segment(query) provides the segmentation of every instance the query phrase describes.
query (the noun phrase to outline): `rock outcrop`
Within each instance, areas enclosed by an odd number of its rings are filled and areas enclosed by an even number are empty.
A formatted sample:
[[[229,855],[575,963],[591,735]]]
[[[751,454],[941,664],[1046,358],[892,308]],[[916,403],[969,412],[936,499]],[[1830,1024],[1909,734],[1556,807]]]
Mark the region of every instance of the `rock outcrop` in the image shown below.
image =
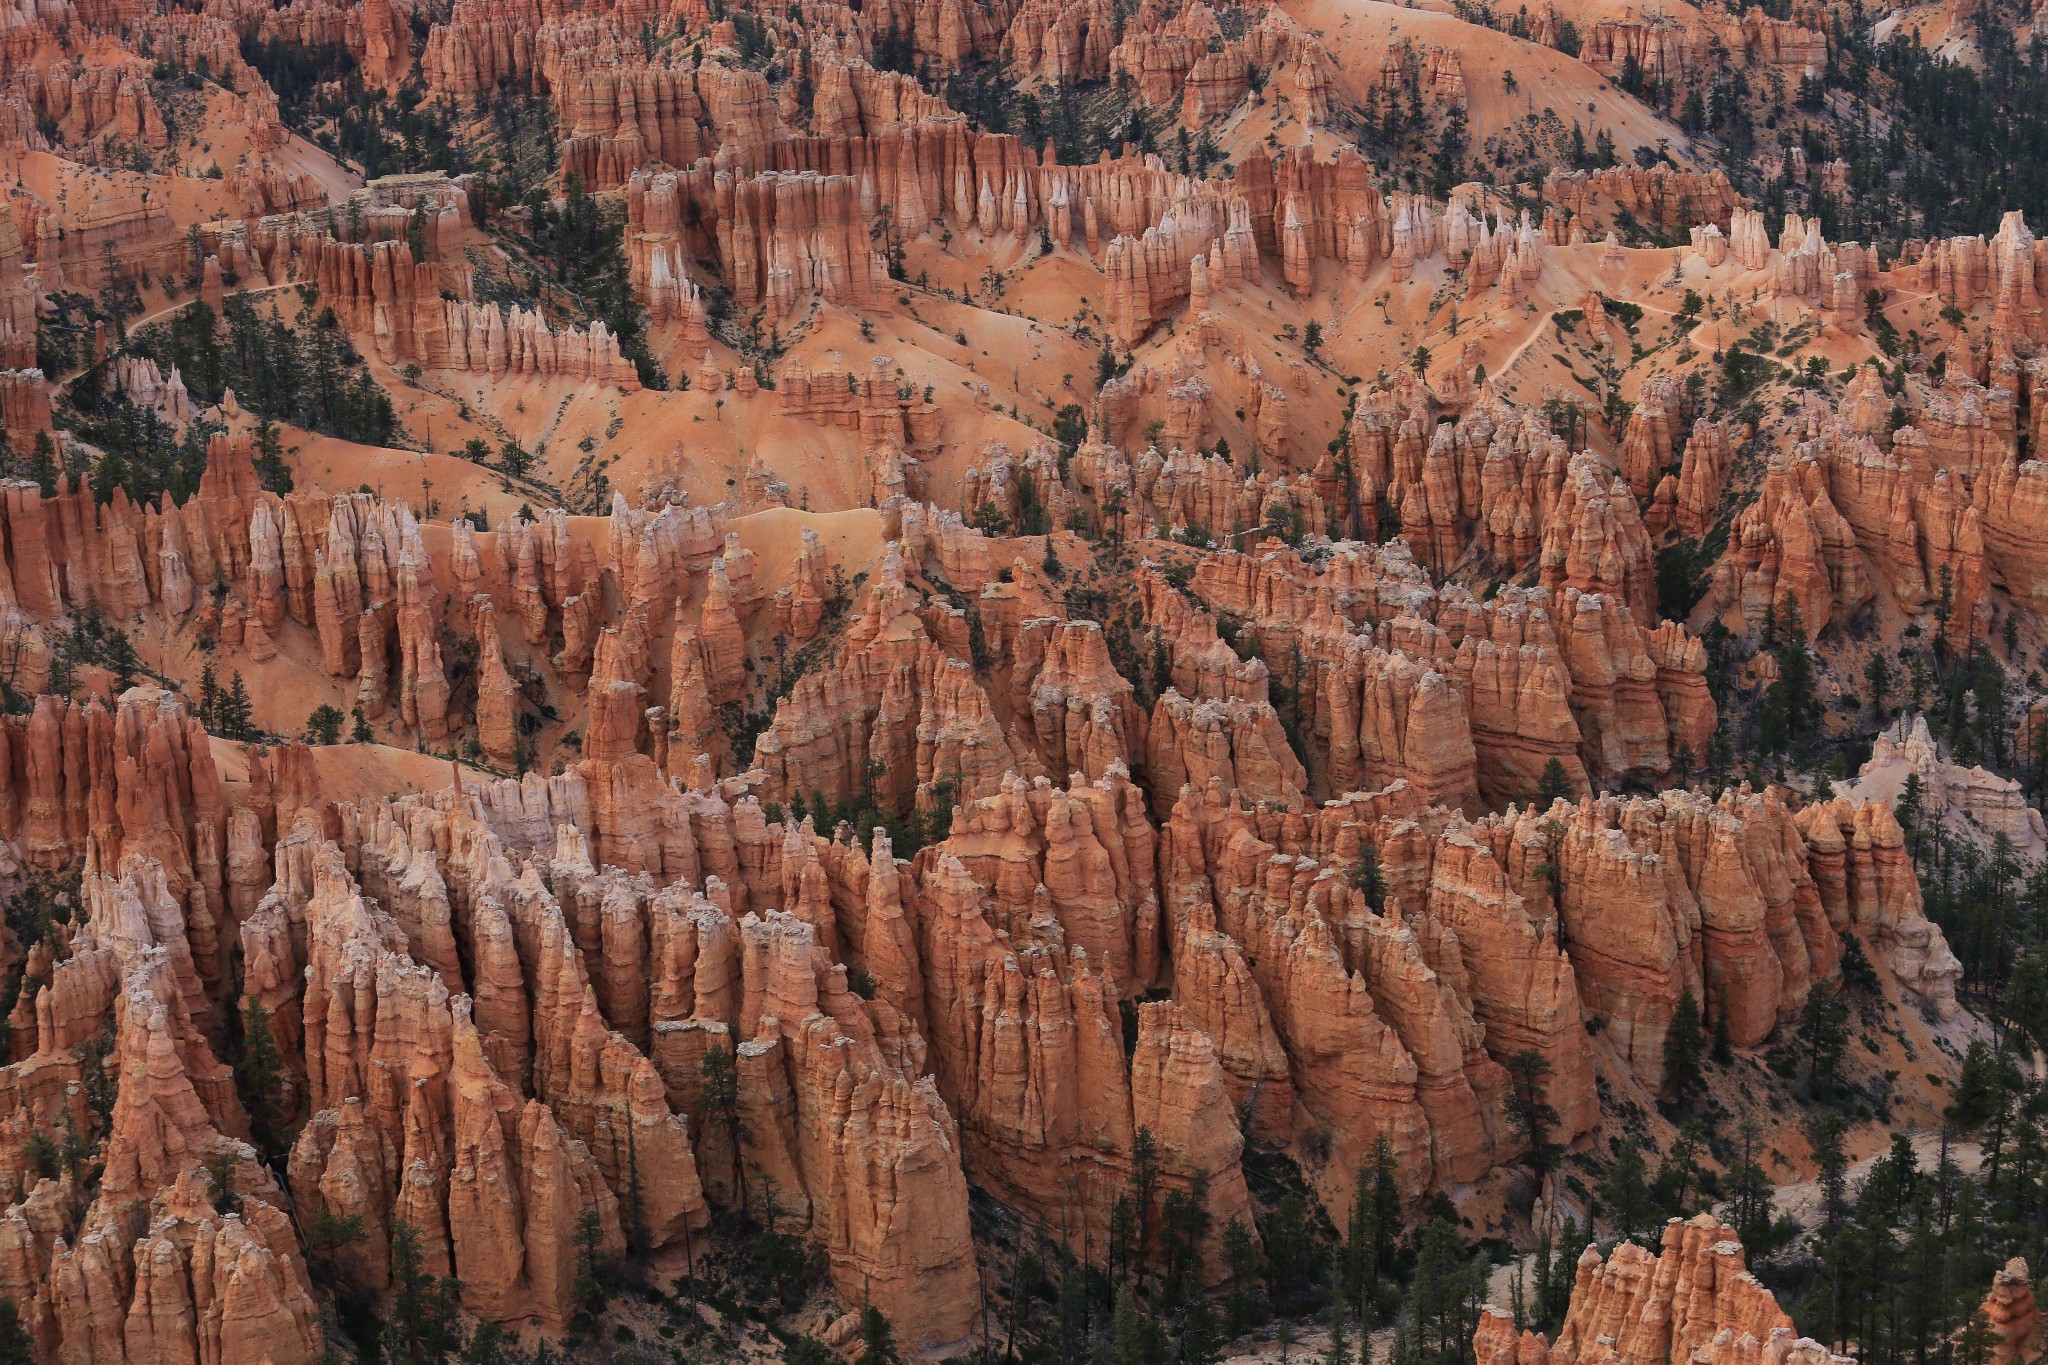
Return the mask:
[[[1732,1231],[1704,1213],[1687,1222],[1668,1222],[1658,1255],[1625,1240],[1606,1259],[1589,1246],[1578,1262],[1568,1313],[1553,1345],[1537,1333],[1516,1333],[1512,1317],[1492,1307],[1482,1313],[1473,1344],[1480,1365],[1550,1365],[1554,1362],[1612,1362],[1616,1365],[1646,1365],[1679,1357],[1720,1365],[1762,1358],[1797,1362],[1801,1365],[1836,1365],[1845,1360],[1811,1339],[1797,1338],[1790,1320],[1767,1289],[1747,1271],[1743,1249]]]
[[[582,328],[553,329],[539,311],[472,301],[467,268],[449,288],[440,263],[414,260],[412,245],[403,239],[360,242],[338,240],[306,215],[261,219],[251,238],[251,250],[266,277],[279,282],[297,278],[317,287],[321,298],[353,330],[370,338],[379,358],[394,366],[413,362],[425,368],[465,371],[499,380],[512,376],[555,376],[638,389],[637,373],[601,320]]]
[[[2038,1351],[2039,1314],[2026,1261],[2017,1257],[2012,1259],[1995,1275],[1981,1311],[1995,1338],[1993,1359],[1999,1365],[2010,1365],[2033,1358]]]

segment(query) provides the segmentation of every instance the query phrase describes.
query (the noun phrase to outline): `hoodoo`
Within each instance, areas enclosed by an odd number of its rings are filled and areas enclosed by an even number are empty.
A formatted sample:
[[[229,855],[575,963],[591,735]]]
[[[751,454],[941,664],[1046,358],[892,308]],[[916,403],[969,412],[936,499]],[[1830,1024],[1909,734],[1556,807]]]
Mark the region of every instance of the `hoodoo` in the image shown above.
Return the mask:
[[[145,1365],[597,1361],[1201,1365],[1310,1356],[1339,1365],[2030,1365],[2044,1354],[2033,1288],[2048,1192],[2048,305],[2041,15],[2012,0],[1880,12],[1848,1],[1396,6],[1361,0],[906,0],[834,3],[37,0],[0,22],[0,1359]]]

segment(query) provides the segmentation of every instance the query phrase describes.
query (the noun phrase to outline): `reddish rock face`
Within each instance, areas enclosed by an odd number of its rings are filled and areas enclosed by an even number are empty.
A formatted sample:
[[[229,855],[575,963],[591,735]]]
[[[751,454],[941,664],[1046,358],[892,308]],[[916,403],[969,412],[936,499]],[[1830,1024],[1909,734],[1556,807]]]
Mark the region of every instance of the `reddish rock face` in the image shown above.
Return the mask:
[[[793,831],[778,861],[793,875],[801,857],[817,870],[796,903],[812,918],[744,915],[638,875],[593,867],[572,811],[614,809],[609,797],[591,806],[581,775],[548,784],[484,787],[476,798],[339,812],[361,846],[362,896],[332,846],[308,831],[281,848],[279,858],[311,858],[311,897],[272,894],[243,932],[255,992],[302,1016],[308,1121],[292,1154],[292,1181],[301,1203],[364,1216],[379,1231],[402,1216],[466,1285],[465,1304],[484,1316],[567,1318],[576,1220],[593,1209],[616,1246],[629,1234],[659,1248],[706,1223],[698,1154],[719,1173],[714,1186],[732,1197],[731,1154],[715,1116],[670,1109],[701,1100],[702,1056],[716,1045],[738,1069],[749,1167],[775,1175],[780,1222],[810,1231],[825,1247],[842,1295],[865,1283],[905,1336],[936,1346],[965,1338],[978,1310],[957,1133],[931,1084],[902,1069],[905,1021],[882,1005],[867,1009],[818,941],[836,942],[830,876],[817,861],[824,846]],[[699,847],[681,810],[677,866],[726,866],[735,883],[706,882],[718,896],[749,883],[725,858],[760,832],[723,805],[701,808],[712,843]],[[382,1241],[368,1237],[362,1253],[365,1274],[383,1270]],[[414,1081],[396,1092],[381,1078],[401,1058]],[[306,952],[303,1005],[291,991],[298,952]],[[881,958],[880,909],[864,938]],[[592,760],[590,778],[630,777]],[[541,859],[512,874],[507,855]],[[890,1208],[918,1207],[914,1226]]]
[[[980,1309],[965,1183],[1095,1238],[1146,1144],[1169,1190],[1206,1177],[1217,1228],[1249,1208],[1239,1155],[1248,1138],[1289,1149],[1334,1213],[1385,1134],[1407,1199],[1478,1180],[1519,1153],[1504,1062],[1524,1050],[1544,1058],[1560,1142],[1598,1121],[1584,1034],[1590,1020],[1653,1088],[1671,1015],[1690,992],[1742,1047],[1762,1043],[1838,965],[1840,933],[1861,934],[1901,987],[1952,1008],[1954,961],[1920,910],[1896,821],[1878,807],[1685,793],[1523,805],[1554,759],[1575,791],[1621,776],[1652,780],[1715,724],[1697,639],[1641,617],[1646,538],[1627,487],[1498,405],[1420,443],[1416,420],[1354,422],[1368,474],[1445,505],[1459,537],[1465,463],[1530,494],[1528,520],[1500,533],[1538,581],[1485,599],[1431,582],[1403,548],[1205,553],[1190,574],[1137,570],[1130,617],[1109,624],[1065,614],[1025,560],[997,569],[999,541],[932,507],[902,506],[880,569],[829,627],[826,543],[800,534],[780,591],[716,510],[615,508],[604,537],[579,540],[561,512],[511,520],[493,550],[465,528],[435,561],[407,508],[364,495],[262,494],[240,443],[219,441],[198,498],[170,512],[10,494],[6,509],[15,593],[60,608],[77,563],[144,608],[184,600],[173,560],[210,566],[257,626],[304,634],[324,668],[427,732],[469,708],[486,754],[517,761],[518,647],[582,693],[584,761],[569,770],[380,802],[334,800],[302,746],[251,757],[247,800],[230,808],[203,733],[169,693],[136,688],[114,710],[53,700],[0,725],[10,777],[0,831],[50,867],[90,850],[124,868],[34,1004],[35,1052],[17,1061],[25,1101],[53,1114],[76,1048],[124,998],[124,943],[150,944],[169,1045],[201,1106],[189,1119],[229,1141],[250,1130],[208,1049],[230,1006],[224,933],[240,938],[243,995],[266,1008],[286,1066],[279,1103],[296,1206],[364,1220],[348,1273],[382,1284],[399,1220],[485,1318],[571,1312],[567,1230],[593,1213],[608,1245],[668,1246],[704,1227],[712,1204],[750,1203],[819,1243],[840,1295],[869,1294],[908,1340],[939,1349],[972,1336]],[[833,634],[834,664],[795,683],[754,745],[752,770],[733,774],[718,708],[756,695],[747,661],[767,620],[796,640]],[[796,815],[820,798],[927,818],[928,844],[912,858]],[[176,1185],[182,1147],[150,1136],[120,1168],[136,1189]],[[445,620],[476,640],[473,697],[458,704],[441,654]],[[739,1128],[707,1104],[705,1059],[719,1052],[734,1075]],[[1167,460],[1145,495],[1156,508],[1203,505]],[[1121,657],[1134,621],[1155,650],[1139,681]],[[1016,465],[989,461],[981,492],[1013,487]],[[669,707],[647,708],[666,657]],[[1371,845],[1379,881],[1355,877]],[[496,592],[519,621],[501,634]]]
[[[525,376],[558,377],[637,390],[639,377],[601,321],[584,328],[553,329],[539,311],[474,302],[448,293],[439,261],[414,259],[412,246],[404,240],[365,242],[339,241],[302,217],[263,219],[250,242],[267,273],[281,279],[293,274],[315,284],[324,303],[351,327],[374,337],[378,356],[388,364],[469,372],[496,380]]]
[[[694,1253],[719,1209],[807,1240],[841,1304],[879,1307],[910,1354],[957,1354],[985,1330],[972,1187],[1020,1227],[1096,1251],[1142,1170],[1156,1202],[1207,1190],[1206,1276],[1221,1287],[1223,1229],[1254,1214],[1245,1153],[1289,1159],[1338,1222],[1384,1138],[1407,1215],[1438,1194],[1510,1208],[1526,1141],[1509,1068],[1539,1058],[1556,1142],[1585,1148],[1616,1085],[1661,1089],[1670,1025],[1689,996],[1738,1049],[1766,1049],[1860,949],[1894,1002],[1952,1021],[1961,966],[1924,912],[1903,829],[1884,803],[1699,787],[1777,664],[1763,630],[1797,611],[1817,656],[1829,739],[1869,730],[1842,688],[1880,643],[2024,667],[2048,593],[2048,436],[2048,253],[2017,214],[1988,236],[1830,243],[1816,215],[1769,221],[1737,191],[1758,174],[1848,203],[1848,163],[1697,170],[1699,146],[1643,147],[1634,77],[1721,103],[1737,63],[1801,84],[1832,64],[1826,24],[1749,13],[1600,19],[1526,97],[1533,50],[1447,14],[1386,15],[1164,0],[807,0],[716,17],[699,1],[222,4],[161,15],[136,0],[52,0],[0,24],[0,144],[18,173],[0,227],[0,420],[12,452],[0,498],[0,898],[31,876],[77,885],[77,911],[31,943],[0,933],[0,978],[23,981],[0,1054],[0,1282],[44,1358],[145,1363],[318,1358],[312,1219],[361,1223],[331,1269],[371,1295],[389,1289],[400,1223],[475,1319],[560,1329],[576,1312],[578,1250]],[[1702,1218],[1582,1264],[1556,1344],[1481,1321],[1482,1365],[1835,1365],[1747,1274],[1726,1227]],[[248,413],[156,335],[295,296],[391,399],[408,447],[524,442],[525,474],[285,429],[287,494],[265,419],[309,418],[252,388]],[[1500,150],[1499,91],[1533,110],[1561,90],[1622,165],[1547,174],[1540,208],[1359,153],[1358,129],[1465,121],[1474,150]],[[550,167],[533,199],[497,203],[508,170],[359,177],[291,127],[353,80],[467,144]],[[2017,784],[1945,763],[1925,730],[1876,749],[1921,777],[1925,805],[2019,839],[2044,837]],[[263,747],[208,733],[197,704],[207,663],[254,688]],[[1985,1299],[2001,1365],[2034,1351],[2033,1296],[2019,1265]],[[347,84],[275,93],[242,44],[347,60]],[[587,293],[553,226],[594,202],[609,275]],[[286,740],[315,706],[359,711],[385,745]],[[94,425],[118,412],[176,460],[144,478]],[[275,1092],[236,1086],[256,1007],[278,1051]],[[100,1185],[42,1174],[56,1133],[89,1146]],[[1752,405],[1715,381],[1738,342],[1766,366]],[[1549,11],[1524,16],[1539,47],[1566,41]]]
[[[1457,587],[1430,590],[1412,561],[1393,555],[1357,556],[1344,565],[1344,578],[1313,581],[1283,552],[1224,558],[1204,565],[1199,580],[1210,601],[1256,626],[1259,653],[1285,687],[1315,697],[1315,721],[1306,743],[1311,794],[1340,793],[1405,778],[1425,797],[1470,810],[1529,797],[1551,758],[1561,762],[1572,785],[1668,771],[1680,748],[1697,759],[1712,732],[1714,711],[1704,683],[1705,655],[1694,638],[1672,623],[1645,630],[1620,594],[1565,587],[1557,594],[1508,589],[1482,604]],[[1381,622],[1376,631],[1354,633],[1336,607],[1351,615],[1373,610]],[[1639,571],[1614,563],[1609,571],[1625,587]],[[1379,599],[1367,607],[1360,591]]]
[[[205,1035],[210,1007],[163,865],[139,852],[128,854],[117,877],[88,872],[84,883],[85,917],[71,932],[70,954],[38,996],[37,1051],[10,1069],[42,1122],[66,1121],[79,1133],[97,1132],[104,1163],[97,1197],[88,1208],[47,1181],[7,1212],[8,1285],[38,1349],[59,1358],[113,1350],[116,1358],[177,1359],[192,1351],[265,1352],[275,1359],[310,1362],[320,1349],[310,1285],[282,1192],[246,1141],[249,1129],[227,1068],[216,1061]],[[53,1079],[78,1095],[76,1047],[111,1022],[115,1047],[103,1065],[118,1078],[114,1106],[104,1120],[58,1094],[38,1098]],[[6,1164],[17,1183],[28,1179],[18,1143],[36,1130],[9,1124]],[[225,1178],[239,1201],[230,1215],[219,1213],[213,1187]]]
[[[1767,1356],[1808,1365],[1833,1365],[1844,1360],[1810,1339],[1796,1338],[1791,1321],[1772,1296],[1745,1268],[1743,1249],[1731,1230],[1702,1213],[1688,1222],[1670,1220],[1658,1255],[1625,1241],[1605,1259],[1590,1245],[1579,1260],[1567,1317],[1553,1345],[1537,1333],[1516,1333],[1511,1317],[1491,1307],[1482,1314],[1473,1345],[1481,1365],[1548,1365],[1552,1362],[1654,1363],[1678,1356],[1722,1364]]]
[[[2039,1312],[2033,1292],[2027,1263],[2022,1258],[2013,1258],[1996,1274],[1981,1310],[1997,1340],[1993,1357],[2003,1365],[2030,1358],[2035,1352],[2039,1326]]]
[[[403,1217],[484,1315],[565,1311],[557,1232],[590,1208],[622,1238],[621,1192],[637,1190],[639,1234],[661,1245],[702,1222],[706,1187],[739,1196],[715,1116],[690,1117],[706,1051],[724,1047],[739,1067],[750,1168],[773,1173],[788,1215],[822,1241],[845,1293],[859,1279],[925,1342],[958,1340],[978,1312],[965,1227],[964,1170],[1019,1203],[1087,1218],[1104,1204],[1073,1192],[1078,1172],[1126,1172],[1143,1129],[1170,1180],[1205,1174],[1222,1208],[1241,1203],[1235,1116],[1247,1097],[1254,1131],[1300,1145],[1319,1190],[1338,1208],[1367,1152],[1352,1134],[1388,1132],[1408,1190],[1473,1179],[1514,1150],[1499,1058],[1530,1046],[1552,1059],[1551,1095],[1566,1134],[1591,1123],[1590,1081],[1570,1040],[1591,1007],[1652,1076],[1657,1023],[1693,975],[1724,984],[1731,1022],[1767,1028],[1797,983],[1785,956],[1846,889],[1885,881],[1835,870],[1843,840],[1811,845],[1775,806],[1585,806],[1565,821],[1565,902],[1551,909],[1532,869],[1545,838],[1532,817],[1470,825],[1404,789],[1308,815],[1237,804],[1220,774],[1185,790],[1155,841],[1144,795],[1120,770],[1069,790],[1014,780],[954,815],[951,837],[910,863],[762,821],[758,808],[662,787],[644,758],[593,759],[578,773],[357,809],[301,789],[290,750],[276,766],[277,881],[240,923],[247,993],[269,1008],[290,1064],[286,1105],[304,1120],[290,1166],[297,1203],[362,1218],[372,1233],[351,1255],[355,1274],[388,1275],[388,1230]],[[1670,936],[1624,969],[1592,887],[1613,884],[1616,906],[1690,896],[1704,917],[1705,942]],[[116,996],[87,968],[99,950],[77,944],[52,987],[43,1048],[66,1048]],[[863,1171],[886,1155],[895,1192],[925,1213],[910,1242],[892,1219],[850,1224],[833,1215],[858,1133]],[[92,920],[119,943],[149,939],[153,904],[175,915],[171,882],[137,872]],[[1585,860],[1613,827],[1680,874],[1638,886]],[[179,930],[165,986],[196,1021],[211,1007],[205,973]],[[1374,914],[1339,874],[1368,840],[1380,848],[1390,899]],[[1137,1052],[1123,1054],[1116,1002],[1167,979],[1176,1001],[1141,1009]],[[651,846],[660,871],[599,871],[587,849]],[[155,1137],[123,1180],[168,1180]],[[1850,894],[1850,924],[1897,924],[1910,910],[1864,907]],[[842,1118],[820,1130],[801,1117],[830,1094]],[[876,983],[869,1000],[846,990],[847,958]],[[123,703],[120,733],[149,714],[139,693]],[[1807,979],[1835,969],[1801,946]],[[237,840],[261,838],[261,821],[236,819]],[[1002,1035],[1033,1040],[1022,1052],[990,1047]],[[1863,828],[1849,807],[1823,830]],[[352,874],[327,829],[357,850]],[[517,1194],[479,1200],[479,1181]]]

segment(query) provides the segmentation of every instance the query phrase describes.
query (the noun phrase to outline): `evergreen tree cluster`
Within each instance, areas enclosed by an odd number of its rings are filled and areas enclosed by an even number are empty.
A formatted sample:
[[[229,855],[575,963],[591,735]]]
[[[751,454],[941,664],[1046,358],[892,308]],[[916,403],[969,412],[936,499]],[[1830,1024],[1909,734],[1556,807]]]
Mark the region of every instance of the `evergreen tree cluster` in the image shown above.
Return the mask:
[[[931,843],[944,839],[950,834],[957,801],[958,783],[952,777],[932,783],[927,805],[900,814],[884,808],[877,792],[881,769],[874,764],[866,789],[835,802],[816,790],[807,801],[801,794],[792,795],[787,814],[798,823],[809,817],[820,831],[833,831],[846,824],[863,835],[879,827],[886,830],[897,858],[908,858]]]
[[[0,436],[0,477],[29,480],[37,484],[44,497],[55,496],[60,473],[69,472],[61,468],[55,442],[49,431],[38,431],[35,436],[28,457],[19,456],[4,436]]]
[[[76,439],[100,453],[92,465],[88,484],[96,503],[110,502],[118,488],[137,504],[162,499],[179,504],[196,492],[206,464],[208,438],[214,428],[203,422],[191,422],[182,433],[152,410],[118,397],[94,394],[93,404],[62,415],[60,419]],[[75,388],[74,399],[89,402],[86,394]]]
[[[281,118],[287,127],[301,133],[313,132],[312,103],[317,90],[324,84],[348,77],[358,69],[355,57],[344,43],[303,43],[274,36],[266,39],[250,29],[241,37],[241,54],[244,60],[258,71],[277,96]]]
[[[1043,1361],[1069,1365],[1212,1365],[1224,1356],[1226,1343],[1249,1333],[1264,1333],[1290,1356],[1311,1323],[1319,1325],[1321,1344],[1314,1358],[1336,1365],[1469,1365],[1489,1259],[1466,1241],[1455,1208],[1441,1194],[1425,1209],[1419,1227],[1408,1228],[1392,1146],[1383,1135],[1359,1172],[1343,1228],[1332,1227],[1290,1163],[1255,1162],[1246,1168],[1255,1190],[1255,1225],[1235,1218],[1218,1230],[1210,1220],[1207,1180],[1168,1181],[1161,1175],[1149,1133],[1140,1132],[1129,1183],[1113,1207],[1109,1246],[1065,1245],[1044,1238],[1031,1250],[1019,1238],[999,1330],[991,1331],[987,1354],[991,1361]],[[1525,1318],[1530,1327],[1561,1322],[1572,1282],[1571,1258],[1561,1254],[1540,1264],[1541,1287]],[[1392,1328],[1392,1348],[1374,1348],[1373,1334]],[[1203,1247],[1217,1247],[1222,1265],[1205,1264]],[[1222,1271],[1220,1298],[1202,1290]]]
[[[554,284],[575,298],[587,321],[601,321],[618,342],[622,354],[633,363],[643,386],[665,390],[669,382],[648,347],[644,316],[633,296],[624,248],[624,204],[604,201],[588,193],[580,176],[572,172],[566,177],[561,205],[557,207],[540,186],[533,189],[526,200],[526,228],[535,253],[549,265]]]
[[[49,943],[54,961],[64,957],[63,938],[58,926],[72,923],[81,905],[81,864],[62,871],[25,867],[11,896],[0,897],[0,914],[15,943],[25,949],[39,942]],[[30,999],[48,981],[28,973],[25,953],[0,972],[0,1045],[12,1042],[12,1021],[7,1017],[26,993]]]
[[[127,631],[109,624],[95,599],[71,617],[68,627],[54,638],[54,657],[44,692],[67,697],[77,685],[76,670],[82,666],[99,667],[108,674],[113,696],[135,685],[146,672]]]
[[[246,295],[229,295],[218,314],[202,299],[186,306],[137,341],[136,349],[164,366],[176,364],[194,401],[212,405],[231,387],[241,407],[262,416],[362,444],[390,446],[404,434],[390,398],[374,380],[332,310],[319,306],[317,291],[304,284],[297,289],[300,305],[289,324],[274,306]]]
[[[392,91],[365,83],[355,57],[344,44],[302,43],[277,36],[262,37],[252,28],[243,31],[241,56],[262,75],[276,93],[281,120],[290,129],[308,138],[330,153],[355,163],[366,179],[397,173],[443,171],[453,174],[471,169],[461,142],[455,135],[457,111],[450,101],[430,100],[416,76]]]
[[[37,327],[36,342],[37,365],[52,380],[71,374],[92,359],[96,324],[111,320],[96,297],[64,290],[51,295]]]
[[[1926,812],[1924,792],[1915,774],[1910,778],[1898,806],[1899,818],[1908,831],[1908,844],[1919,866],[1923,905],[1930,918],[1941,927],[1963,968],[1961,994],[1975,1009],[2011,1035],[2010,1043],[2023,1047],[2048,1047],[2048,864],[2027,865],[2019,858],[2009,837],[1997,832],[1986,847],[1950,835]]]
[[[2011,773],[2015,758],[2010,681],[2002,664],[1984,642],[1973,639],[1962,659],[1954,659],[1943,641],[1933,651],[1935,666],[1927,682],[1932,692],[1925,714],[1933,734],[1948,741],[1953,761],[1964,766],[1980,763],[2001,772]],[[1945,565],[1943,597],[1948,595]]]
[[[1875,43],[1866,24],[1836,22],[1825,84],[1883,112],[1879,119],[1862,112],[1832,122],[1833,141],[1806,148],[1816,177],[1825,162],[1838,157],[1849,164],[1849,192],[1843,199],[1817,191],[1813,199],[1828,238],[1874,241],[1894,252],[1904,238],[1996,233],[2003,212],[2018,209],[2036,223],[2048,215],[2048,168],[2036,152],[2048,139],[2048,49],[2037,31],[2022,51],[2014,37],[2017,22],[1993,5],[1972,29],[1982,61],[1967,61],[1929,51],[1914,27],[1902,25],[1883,44]]]
[[[202,668],[196,714],[208,732],[237,741],[254,741],[265,737],[263,732],[253,721],[252,700],[246,684],[238,671],[231,674],[231,681],[224,687],[219,683],[214,666],[209,660]]]
[[[1802,615],[1796,599],[1787,594],[1767,618],[1764,631],[1765,643],[1775,660],[1777,676],[1767,687],[1758,721],[1757,748],[1765,755],[1777,755],[1808,745],[1818,729],[1819,707],[1815,687],[1815,672]]]
[[[1990,1359],[1988,1332],[1978,1310],[1996,1269],[2016,1254],[2037,1265],[2048,1244],[2048,1092],[1980,1047],[1975,1054],[1977,1113],[1951,1108],[1951,1118],[1967,1121],[1979,1138],[1981,1165],[1967,1174],[1946,1138],[1928,1161],[1902,1133],[1853,1191],[1838,1132],[1815,1142],[1822,1197],[1819,1226],[1797,1257],[1781,1257],[1764,1271],[1804,1331],[1839,1348],[1853,1345],[1860,1359],[1874,1365],[1937,1361],[1953,1365],[1983,1365]]]

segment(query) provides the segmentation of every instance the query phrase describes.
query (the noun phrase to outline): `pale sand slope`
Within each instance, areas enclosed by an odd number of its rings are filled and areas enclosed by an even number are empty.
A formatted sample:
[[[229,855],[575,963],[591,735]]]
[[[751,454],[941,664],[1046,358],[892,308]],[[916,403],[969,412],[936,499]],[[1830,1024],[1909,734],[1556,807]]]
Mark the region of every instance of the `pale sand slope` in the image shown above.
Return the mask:
[[[1589,145],[1600,128],[1610,132],[1622,154],[1665,140],[1676,157],[1687,141],[1678,129],[1583,63],[1562,53],[1440,13],[1366,0],[1282,0],[1281,9],[1321,39],[1331,54],[1342,91],[1353,103],[1361,103],[1368,83],[1377,79],[1385,49],[1406,39],[1420,49],[1435,45],[1455,50],[1462,67],[1471,140],[1474,146],[1533,112],[1553,109],[1568,129],[1574,118],[1585,126]],[[1508,71],[1516,77],[1517,90],[1508,93],[1501,77]]]
[[[440,790],[455,784],[458,765],[447,759],[380,744],[343,744],[313,747],[311,751],[320,778],[322,794],[332,800],[382,801],[385,797]],[[231,804],[246,800],[248,793],[248,762],[244,745],[216,737],[212,741],[213,756]],[[460,767],[462,781],[472,783],[494,780],[495,774],[463,763]]]

